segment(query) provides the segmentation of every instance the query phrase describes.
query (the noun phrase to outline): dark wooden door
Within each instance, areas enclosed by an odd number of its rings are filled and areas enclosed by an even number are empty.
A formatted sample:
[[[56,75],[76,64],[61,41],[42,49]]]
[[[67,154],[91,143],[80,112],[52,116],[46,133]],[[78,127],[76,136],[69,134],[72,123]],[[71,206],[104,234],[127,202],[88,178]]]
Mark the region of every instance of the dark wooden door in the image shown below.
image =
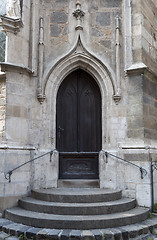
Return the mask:
[[[98,153],[101,149],[101,96],[99,88],[97,84],[91,75],[82,70],[76,70],[66,77],[66,78],[61,85],[58,92],[57,99],[57,149],[60,153],[59,172],[59,177],[65,179],[79,178],[90,179],[98,178]]]

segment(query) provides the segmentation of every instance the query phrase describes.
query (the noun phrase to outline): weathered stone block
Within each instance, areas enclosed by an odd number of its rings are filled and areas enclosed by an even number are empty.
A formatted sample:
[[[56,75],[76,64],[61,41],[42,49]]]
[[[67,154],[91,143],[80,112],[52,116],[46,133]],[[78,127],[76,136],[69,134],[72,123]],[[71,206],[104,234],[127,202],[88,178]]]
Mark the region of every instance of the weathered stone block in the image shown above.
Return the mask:
[[[96,25],[99,26],[109,26],[111,23],[111,19],[110,12],[97,12],[96,17]]]
[[[137,117],[132,116],[134,117],[129,117],[128,120],[128,128],[133,129],[138,129],[142,127],[143,127],[143,120],[142,115],[138,117],[136,116]]]
[[[157,84],[156,84],[148,79],[144,77],[143,80],[143,89],[145,93],[153,97],[157,97],[156,90]]]
[[[91,0],[90,3],[91,9],[97,10],[98,8],[98,1],[96,0]]]
[[[148,155],[148,154],[141,153],[135,154],[131,153],[133,154],[124,154],[124,158],[128,160],[129,161],[148,161],[149,160]]]
[[[35,227],[28,229],[26,232],[26,236],[29,240],[31,238],[36,239],[36,237],[37,233],[42,229],[40,228],[33,228]]]
[[[94,235],[91,231],[87,230],[83,231],[82,232],[82,240],[94,240]]]
[[[59,37],[59,36],[61,32],[61,27],[60,26],[56,24],[52,24],[50,27],[51,35],[53,37]]]
[[[135,95],[135,92],[139,92],[142,93],[143,83],[143,77],[141,76],[131,76],[130,78],[129,76],[128,83],[128,89],[127,89],[129,94],[132,93],[133,93],[135,99],[137,97],[138,99],[138,95]]]
[[[147,138],[155,139],[156,141],[157,137],[157,130],[153,129],[149,129],[145,128],[144,131],[144,137]]]
[[[72,231],[68,230],[63,230],[62,234],[61,235],[61,240],[69,240],[70,232]]]
[[[51,18],[51,22],[54,23],[66,23],[68,18],[67,14],[63,12],[53,12]]]
[[[133,116],[137,116],[142,115],[143,111],[143,107],[142,104],[132,104],[132,106],[131,104],[127,110],[127,116],[131,116],[129,117]]]
[[[144,135],[144,129],[129,129],[127,132],[128,139],[129,138],[139,138],[143,139]]]
[[[62,3],[62,4],[66,3],[67,5],[68,1],[69,0],[56,0],[56,3]]]
[[[99,36],[103,36],[103,32],[102,34],[98,29],[94,28],[92,28],[92,36],[99,37]]]
[[[102,7],[106,7],[110,8],[115,7],[120,7],[121,6],[121,2],[123,1],[119,0],[101,0],[100,3],[101,8]]]
[[[70,236],[71,234],[70,240],[80,240],[81,238],[81,231],[79,230],[72,230]]]
[[[111,41],[109,40],[101,40],[100,43],[101,44],[106,48],[111,49]]]
[[[149,105],[153,107],[154,103],[154,98],[153,100],[152,96],[145,94],[143,96],[143,103]]]
[[[47,239],[58,240],[59,239],[59,235],[61,232],[61,230],[53,229],[42,229],[39,233],[38,231],[37,239],[42,239],[40,240]]]
[[[92,230],[93,235],[94,233],[95,239],[96,240],[103,240],[102,232],[99,231],[101,230]]]

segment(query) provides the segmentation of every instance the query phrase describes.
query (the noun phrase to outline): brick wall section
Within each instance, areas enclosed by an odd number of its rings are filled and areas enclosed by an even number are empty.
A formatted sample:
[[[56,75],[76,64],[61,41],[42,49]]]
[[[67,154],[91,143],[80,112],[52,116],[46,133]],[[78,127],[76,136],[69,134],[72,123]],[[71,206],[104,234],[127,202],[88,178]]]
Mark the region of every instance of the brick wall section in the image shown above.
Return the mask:
[[[1,79],[0,80],[0,142],[2,141],[2,137],[5,129],[5,119],[6,103],[6,83],[5,78]]]

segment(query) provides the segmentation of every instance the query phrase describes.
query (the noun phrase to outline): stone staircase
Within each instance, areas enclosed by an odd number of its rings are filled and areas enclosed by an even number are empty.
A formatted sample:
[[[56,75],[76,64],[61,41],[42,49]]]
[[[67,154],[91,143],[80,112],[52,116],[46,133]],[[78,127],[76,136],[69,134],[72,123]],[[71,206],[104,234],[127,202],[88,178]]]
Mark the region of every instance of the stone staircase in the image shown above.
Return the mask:
[[[15,222],[36,227],[58,229],[96,229],[113,227],[117,227],[127,225],[143,221],[148,218],[149,209],[144,208],[136,206],[136,201],[133,199],[122,198],[121,191],[107,189],[91,188],[58,188],[54,189],[49,189],[33,190],[31,196],[20,200],[18,207],[6,210],[5,217]]]
[[[64,188],[60,187],[60,188],[33,190],[31,196],[19,200],[19,206],[5,211],[5,217],[4,221],[10,221],[6,228],[1,223],[1,230],[9,229],[9,224],[11,226],[15,224],[16,228],[26,228],[36,229],[33,237],[36,236],[37,232],[42,232],[43,239],[50,239],[44,236],[43,228],[46,236],[48,230],[51,232],[56,230],[57,235],[54,239],[64,239],[61,235],[66,232],[67,234],[75,233],[76,238],[71,238],[68,234],[65,239],[83,239],[78,237],[78,232],[92,232],[91,236],[95,236],[93,231],[97,233],[101,231],[99,238],[83,238],[86,239],[103,239],[104,233],[109,230],[114,233],[117,228],[119,233],[121,228],[121,237],[116,239],[130,239],[126,237],[122,238],[122,233],[128,226],[132,226],[141,223],[138,227],[139,233],[143,234],[141,221],[143,223],[144,229],[146,229],[145,222],[149,214],[149,208],[137,207],[135,199],[122,198],[122,194],[121,191],[117,190],[94,188]],[[107,239],[115,239],[113,238],[104,238]],[[7,234],[10,230],[6,230]],[[137,230],[137,225],[134,229]],[[131,232],[133,232],[132,228]],[[60,235],[58,235],[60,231]]]

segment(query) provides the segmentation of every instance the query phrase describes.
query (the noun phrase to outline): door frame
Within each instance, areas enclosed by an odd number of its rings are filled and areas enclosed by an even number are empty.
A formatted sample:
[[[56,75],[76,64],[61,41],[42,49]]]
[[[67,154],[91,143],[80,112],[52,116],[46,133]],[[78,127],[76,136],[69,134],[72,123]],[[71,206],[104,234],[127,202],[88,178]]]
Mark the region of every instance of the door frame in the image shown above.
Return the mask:
[[[56,129],[57,149],[59,152],[59,178],[66,179],[70,178],[71,179],[98,179],[99,171],[99,167],[98,154],[102,147],[102,126],[101,121],[102,117],[101,96],[100,88],[95,80],[90,74],[85,71],[81,69],[77,69],[67,76],[63,81],[59,88],[57,96],[56,109]],[[88,109],[90,109],[91,117],[89,121],[89,117],[86,113],[86,111],[81,114],[83,118],[83,122],[82,134],[78,132],[81,120],[79,117],[84,108],[84,102],[85,98],[90,99],[88,105]],[[67,119],[66,114],[69,110],[67,109],[71,109],[70,113],[76,116],[72,115],[69,121],[69,114]],[[91,139],[85,141],[84,137],[86,138],[90,134],[92,134]],[[92,95],[87,96],[86,92],[87,88],[92,94]],[[88,133],[84,135],[84,128],[87,129]],[[60,133],[58,133],[58,129],[63,129]],[[71,139],[70,144],[71,145],[67,144],[69,139]],[[83,139],[83,146],[79,140]],[[73,94],[69,96],[69,92],[73,92]],[[66,111],[64,116],[64,109]],[[74,132],[78,134],[73,135]],[[77,144],[80,142],[81,146]],[[89,145],[84,144],[87,142]],[[74,131],[72,131],[72,125]]]
[[[102,149],[106,149],[108,146],[108,139],[110,139],[110,111],[112,111],[113,100],[113,96],[116,92],[116,88],[115,75],[111,69],[103,64],[98,58],[94,56],[90,53],[85,50],[82,55],[81,52],[77,52],[75,47],[71,52],[66,55],[56,63],[51,65],[51,67],[45,75],[44,86],[44,94],[47,100],[43,104],[45,113],[45,118],[47,121],[47,131],[49,135],[45,140],[43,147],[46,149],[56,149],[56,99],[59,87],[64,79],[68,75],[73,71],[80,68],[92,75],[98,85],[100,89],[102,100]],[[53,172],[53,178],[54,180],[51,186],[57,187],[58,178],[59,170],[59,163],[58,165],[59,158],[58,154],[55,150],[53,166],[55,166]],[[100,151],[99,158],[99,172],[100,186],[104,184],[104,172],[105,164],[103,158],[103,152]]]

